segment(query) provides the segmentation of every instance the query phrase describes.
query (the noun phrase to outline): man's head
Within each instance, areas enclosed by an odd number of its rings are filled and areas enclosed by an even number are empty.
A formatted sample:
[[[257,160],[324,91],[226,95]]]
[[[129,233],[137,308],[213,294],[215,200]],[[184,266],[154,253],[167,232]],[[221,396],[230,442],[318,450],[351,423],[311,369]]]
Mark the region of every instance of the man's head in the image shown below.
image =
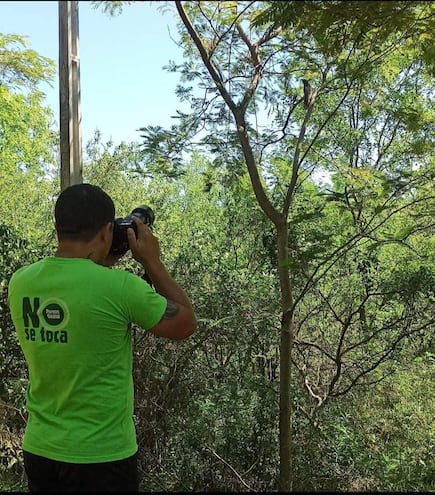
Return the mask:
[[[55,209],[55,213],[56,229],[59,241],[65,240],[87,242],[94,238],[98,231],[107,224],[114,221],[115,208],[112,200],[100,187],[84,183],[71,186],[65,189],[59,196],[56,202]]]

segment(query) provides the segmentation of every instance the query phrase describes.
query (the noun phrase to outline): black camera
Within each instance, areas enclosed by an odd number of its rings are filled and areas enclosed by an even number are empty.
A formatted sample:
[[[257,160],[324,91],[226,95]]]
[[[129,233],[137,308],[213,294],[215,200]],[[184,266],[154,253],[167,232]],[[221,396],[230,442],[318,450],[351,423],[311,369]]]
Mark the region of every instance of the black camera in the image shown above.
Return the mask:
[[[137,227],[133,217],[135,217],[150,227],[153,225],[155,217],[153,210],[150,207],[143,205],[134,208],[130,215],[129,215],[124,218],[116,218],[114,222],[113,239],[110,251],[110,254],[117,256],[122,256],[129,250],[129,245],[127,235],[127,228],[133,228],[137,237]]]

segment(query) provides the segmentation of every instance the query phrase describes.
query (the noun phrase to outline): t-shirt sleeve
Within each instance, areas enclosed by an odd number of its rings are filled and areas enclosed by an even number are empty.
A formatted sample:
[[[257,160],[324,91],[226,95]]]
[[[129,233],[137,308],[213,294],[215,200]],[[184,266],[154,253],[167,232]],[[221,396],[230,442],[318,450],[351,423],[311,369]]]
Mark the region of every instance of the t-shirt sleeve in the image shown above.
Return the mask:
[[[135,323],[143,329],[148,330],[157,324],[161,319],[166,309],[167,301],[165,297],[157,293],[151,288],[149,284],[139,277],[126,272],[126,277],[124,283],[124,299],[127,316],[131,322]]]

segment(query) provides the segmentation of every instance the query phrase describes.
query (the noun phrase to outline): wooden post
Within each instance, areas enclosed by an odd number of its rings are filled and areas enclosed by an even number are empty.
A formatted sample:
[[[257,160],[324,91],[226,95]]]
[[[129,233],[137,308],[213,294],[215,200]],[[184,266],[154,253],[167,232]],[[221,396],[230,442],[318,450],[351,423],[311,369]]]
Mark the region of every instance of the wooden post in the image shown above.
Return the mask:
[[[61,191],[72,184],[82,183],[82,154],[81,131],[80,88],[79,43],[78,14],[78,1],[60,1],[58,3],[59,27],[59,92],[60,114],[60,175]]]

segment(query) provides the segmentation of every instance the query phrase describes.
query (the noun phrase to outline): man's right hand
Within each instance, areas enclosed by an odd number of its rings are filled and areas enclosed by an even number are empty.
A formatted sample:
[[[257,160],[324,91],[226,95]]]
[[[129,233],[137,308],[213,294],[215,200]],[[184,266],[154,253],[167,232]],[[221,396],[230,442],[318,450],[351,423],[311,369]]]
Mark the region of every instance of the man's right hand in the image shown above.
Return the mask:
[[[151,264],[160,262],[160,250],[158,238],[152,233],[151,229],[137,218],[133,217],[133,221],[136,223],[137,231],[137,236],[132,228],[127,228],[127,236],[129,244],[133,257],[146,268],[151,262]]]

